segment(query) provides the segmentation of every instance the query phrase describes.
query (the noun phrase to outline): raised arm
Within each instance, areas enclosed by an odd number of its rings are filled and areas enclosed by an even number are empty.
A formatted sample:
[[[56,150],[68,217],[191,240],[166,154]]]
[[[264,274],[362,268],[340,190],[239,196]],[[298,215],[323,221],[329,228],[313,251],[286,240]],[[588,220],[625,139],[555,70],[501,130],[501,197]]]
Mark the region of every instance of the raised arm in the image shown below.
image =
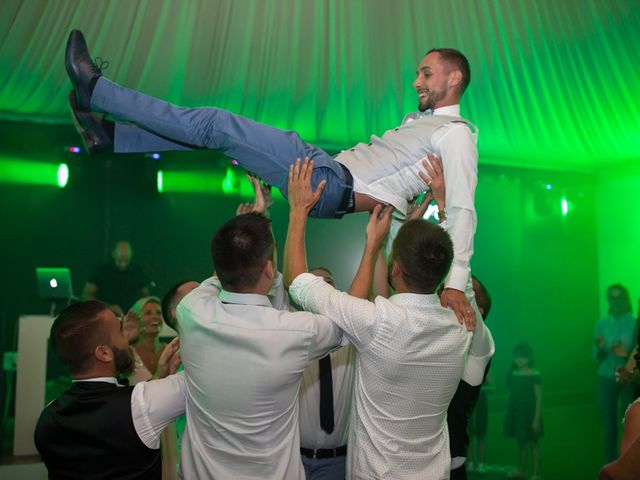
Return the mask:
[[[366,232],[367,237],[364,250],[358,270],[354,278],[348,293],[352,296],[365,299],[368,298],[374,275],[374,269],[380,248],[389,231],[393,207],[389,206],[384,207],[378,203],[374,208],[371,214],[367,225]]]
[[[475,323],[475,315],[465,294],[470,274],[470,261],[473,254],[474,242],[474,235],[476,227],[476,215],[474,203],[477,180],[477,148],[472,134],[466,126],[456,125],[446,132],[440,142],[440,146],[444,167],[444,174],[446,190],[447,217],[446,230],[450,234],[454,247],[454,258],[452,267],[445,281],[445,287],[441,295],[441,304],[454,310],[459,321],[464,322],[468,328]]]
[[[318,201],[326,185],[326,180],[321,181],[316,191],[312,191],[311,180],[313,169],[313,161],[306,158],[302,162],[298,158],[294,165],[290,165],[288,185],[288,199],[290,207],[289,225],[285,244],[284,263],[284,284],[287,289],[298,275],[308,271],[307,265],[305,241],[305,232],[308,215],[312,208]]]

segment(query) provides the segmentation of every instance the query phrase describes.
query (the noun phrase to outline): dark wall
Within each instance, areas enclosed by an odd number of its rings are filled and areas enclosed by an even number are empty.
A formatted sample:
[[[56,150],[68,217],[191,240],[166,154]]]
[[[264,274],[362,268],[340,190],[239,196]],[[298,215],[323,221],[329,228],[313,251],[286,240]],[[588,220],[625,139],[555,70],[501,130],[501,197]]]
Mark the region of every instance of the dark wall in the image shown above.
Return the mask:
[[[67,161],[72,173],[67,189],[0,183],[0,245],[3,256],[0,308],[4,330],[3,349],[14,349],[15,323],[20,313],[46,313],[50,305],[37,297],[34,269],[38,266],[67,266],[71,269],[75,290],[79,294],[91,268],[106,259],[114,243],[123,238],[132,242],[135,260],[142,265],[155,283],[153,293],[160,295],[176,280],[184,278],[202,279],[210,274],[209,241],[216,228],[234,213],[238,202],[247,200],[237,196],[173,193],[157,194],[154,174],[158,168],[200,171],[202,175],[224,172],[230,160],[206,151],[164,154],[159,161],[143,155],[70,155],[63,148],[78,141],[71,126],[47,126],[24,124],[3,124],[0,157],[23,158],[55,163]],[[590,401],[594,375],[590,354],[592,329],[598,310],[595,204],[592,177],[573,173],[525,170],[481,165],[477,194],[478,226],[472,269],[489,287],[495,303],[489,322],[498,346],[493,369],[498,386],[503,389],[512,346],[521,339],[529,340],[536,352],[547,390],[546,401]],[[336,274],[339,287],[346,289],[359,262],[367,217],[361,214],[343,219],[312,221],[308,233],[310,264],[328,266]],[[288,217],[287,204],[278,195],[271,214],[281,257]],[[560,194],[567,194],[575,206],[565,218],[560,213]]]

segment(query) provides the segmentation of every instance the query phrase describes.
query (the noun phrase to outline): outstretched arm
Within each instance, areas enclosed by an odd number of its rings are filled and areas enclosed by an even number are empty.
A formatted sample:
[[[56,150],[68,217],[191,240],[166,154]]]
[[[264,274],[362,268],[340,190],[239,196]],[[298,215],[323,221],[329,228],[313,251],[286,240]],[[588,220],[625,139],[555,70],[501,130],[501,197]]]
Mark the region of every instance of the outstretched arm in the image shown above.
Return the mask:
[[[368,298],[374,275],[374,269],[380,248],[389,231],[393,207],[389,206],[384,207],[378,203],[374,208],[370,216],[366,231],[367,238],[364,250],[358,270],[353,280],[349,293],[352,296],[365,299]]]
[[[318,201],[326,185],[326,180],[321,181],[316,191],[312,191],[311,180],[313,169],[313,161],[306,158],[302,162],[298,158],[294,165],[289,166],[288,199],[290,207],[289,225],[285,244],[284,263],[284,284],[287,289],[298,275],[308,271],[307,265],[305,243],[305,232],[308,215],[312,208]]]

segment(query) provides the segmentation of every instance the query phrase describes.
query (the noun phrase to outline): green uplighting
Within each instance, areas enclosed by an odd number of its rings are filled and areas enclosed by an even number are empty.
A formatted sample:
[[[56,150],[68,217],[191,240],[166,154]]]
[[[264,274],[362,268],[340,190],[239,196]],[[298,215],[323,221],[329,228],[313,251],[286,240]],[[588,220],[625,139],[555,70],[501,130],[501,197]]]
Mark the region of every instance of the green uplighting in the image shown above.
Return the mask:
[[[561,206],[562,214],[566,216],[569,210],[569,206],[566,198],[564,196],[561,200]]]
[[[63,188],[67,185],[69,177],[69,167],[65,164],[60,164],[40,162],[19,159],[6,157],[0,157],[0,183],[11,184],[18,184],[52,186]]]
[[[67,165],[63,163],[59,165],[57,173],[57,183],[58,187],[63,188],[65,188],[68,182],[69,178],[69,169]]]
[[[222,191],[225,195],[234,194],[237,190],[237,177],[234,171],[228,166],[225,177],[222,183]]]
[[[162,170],[158,170],[157,175],[156,182],[157,180],[157,189],[158,193],[163,193],[164,191],[163,178],[163,172]]]

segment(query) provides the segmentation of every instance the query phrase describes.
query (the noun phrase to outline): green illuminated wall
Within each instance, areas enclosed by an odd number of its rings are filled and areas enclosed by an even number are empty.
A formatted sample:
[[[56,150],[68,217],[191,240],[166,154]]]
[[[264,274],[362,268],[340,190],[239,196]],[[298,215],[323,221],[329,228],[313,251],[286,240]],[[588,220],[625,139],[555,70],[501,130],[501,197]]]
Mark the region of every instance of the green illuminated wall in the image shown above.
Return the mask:
[[[598,252],[600,296],[600,316],[606,315],[608,307],[605,298],[605,291],[608,286],[615,283],[622,283],[630,290],[634,315],[638,313],[640,292],[640,158],[636,164],[615,168],[605,169],[598,177],[598,206],[595,220],[598,226]]]
[[[74,0],[3,0],[0,24],[0,119],[71,123],[66,103],[69,86],[62,63],[65,42],[72,27],[85,31],[92,53],[111,62],[105,74],[123,84],[183,105],[216,105],[279,127],[297,130],[308,141],[339,150],[396,126],[406,113],[416,108],[417,97],[411,86],[417,63],[429,48],[443,46],[457,47],[467,55],[472,67],[472,83],[462,102],[463,112],[480,127],[480,163],[585,170],[612,163],[624,163],[640,157],[640,103],[636,99],[640,76],[638,46],[640,42],[640,3],[632,0],[448,0],[325,0],[193,0],[188,2],[111,0],[103,2]]]

